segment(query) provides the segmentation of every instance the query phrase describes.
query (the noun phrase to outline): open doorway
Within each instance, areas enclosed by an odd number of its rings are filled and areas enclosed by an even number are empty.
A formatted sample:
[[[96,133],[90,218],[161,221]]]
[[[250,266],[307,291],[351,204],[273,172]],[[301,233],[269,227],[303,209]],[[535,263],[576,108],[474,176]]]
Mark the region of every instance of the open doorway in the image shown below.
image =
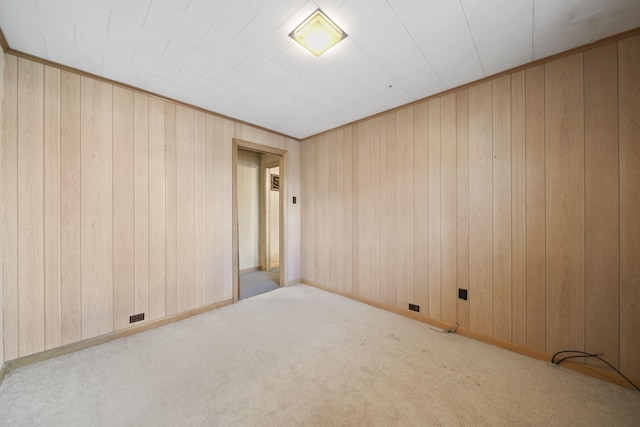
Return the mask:
[[[264,263],[266,270],[274,274],[278,275],[280,258],[279,243],[280,196],[280,156],[262,153],[262,158],[263,166],[262,171],[263,177],[264,213],[263,217],[264,243]]]
[[[235,285],[234,300],[241,300],[274,290],[286,283],[282,264],[284,251],[283,244],[284,182],[282,175],[286,153],[261,151],[257,145],[241,141],[234,141],[234,232],[236,265],[234,281]],[[265,147],[271,151],[283,151]]]

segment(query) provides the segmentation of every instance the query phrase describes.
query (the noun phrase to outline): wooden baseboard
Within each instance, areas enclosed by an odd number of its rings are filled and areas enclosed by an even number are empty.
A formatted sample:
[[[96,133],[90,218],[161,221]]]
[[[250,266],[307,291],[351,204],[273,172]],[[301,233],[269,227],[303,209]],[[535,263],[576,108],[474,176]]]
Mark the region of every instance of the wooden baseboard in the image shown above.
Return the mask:
[[[18,368],[64,355],[129,336],[133,335],[159,327],[186,319],[193,316],[214,310],[232,304],[232,299],[201,307],[168,317],[125,329],[59,347],[19,358],[5,362],[0,371],[0,383],[6,373]]]
[[[5,376],[6,370],[7,368],[6,363],[3,363],[0,367],[0,384],[1,384]]]
[[[373,301],[357,296],[330,288],[308,280],[303,278],[300,282],[307,285],[354,300],[431,325],[447,330],[456,325],[438,320],[432,319],[409,310]],[[463,336],[537,359],[550,362],[552,358],[551,354],[482,334],[467,328],[458,327],[455,332]],[[569,361],[561,364],[561,366],[586,375],[629,388],[633,388],[626,380],[613,371],[609,369],[577,362]],[[640,384],[638,380],[630,378],[636,384]]]
[[[354,300],[391,312],[423,322],[442,329],[449,329],[452,325],[448,323],[432,319],[412,311],[401,309],[397,307],[381,303],[364,298],[348,293],[333,289],[317,283],[308,280],[303,278],[300,282],[307,285]]]
[[[258,267],[255,267],[243,269],[238,272],[241,274],[248,273],[252,272],[259,271],[262,269],[259,265]]]
[[[634,388],[624,378],[614,371],[606,367],[600,367],[584,363],[569,361],[562,363],[560,366],[567,368],[579,373],[583,374],[622,386],[628,388]],[[632,378],[629,379],[636,385],[640,384],[640,380]]]
[[[301,283],[301,279],[297,278],[297,279],[290,280],[287,282],[287,286],[299,284]]]

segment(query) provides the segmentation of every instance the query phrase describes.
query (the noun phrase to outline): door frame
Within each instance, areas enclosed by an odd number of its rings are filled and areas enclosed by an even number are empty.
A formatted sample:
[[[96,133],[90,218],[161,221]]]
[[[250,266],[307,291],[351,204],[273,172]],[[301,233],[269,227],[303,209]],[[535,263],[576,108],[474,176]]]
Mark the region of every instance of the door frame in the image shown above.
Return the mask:
[[[288,169],[288,152],[287,150],[259,144],[236,138],[233,138],[232,159],[232,261],[233,302],[237,304],[239,296],[239,256],[238,233],[238,210],[237,177],[238,149],[240,149],[262,153],[281,155],[280,170],[280,207],[279,230],[280,286],[287,286],[287,249],[286,245],[287,225],[287,212],[286,208],[288,199],[287,195],[288,183],[287,175]]]

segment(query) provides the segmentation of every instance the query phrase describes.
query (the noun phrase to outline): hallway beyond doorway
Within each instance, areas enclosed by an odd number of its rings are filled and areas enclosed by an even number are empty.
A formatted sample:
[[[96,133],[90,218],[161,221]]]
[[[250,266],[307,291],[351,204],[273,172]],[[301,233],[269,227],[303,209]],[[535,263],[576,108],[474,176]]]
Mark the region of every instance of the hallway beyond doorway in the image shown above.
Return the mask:
[[[258,270],[240,274],[240,292],[239,299],[241,300],[272,291],[279,288],[279,278],[280,274],[279,267],[275,267],[269,271]]]

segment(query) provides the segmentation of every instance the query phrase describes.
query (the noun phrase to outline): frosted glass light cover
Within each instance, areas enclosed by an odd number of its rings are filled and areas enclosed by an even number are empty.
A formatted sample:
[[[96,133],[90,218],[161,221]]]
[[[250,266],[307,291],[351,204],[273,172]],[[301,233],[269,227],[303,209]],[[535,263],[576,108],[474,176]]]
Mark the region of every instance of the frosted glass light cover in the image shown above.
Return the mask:
[[[319,8],[289,34],[296,41],[315,55],[319,56],[332,47],[347,36],[335,23],[333,23]]]

